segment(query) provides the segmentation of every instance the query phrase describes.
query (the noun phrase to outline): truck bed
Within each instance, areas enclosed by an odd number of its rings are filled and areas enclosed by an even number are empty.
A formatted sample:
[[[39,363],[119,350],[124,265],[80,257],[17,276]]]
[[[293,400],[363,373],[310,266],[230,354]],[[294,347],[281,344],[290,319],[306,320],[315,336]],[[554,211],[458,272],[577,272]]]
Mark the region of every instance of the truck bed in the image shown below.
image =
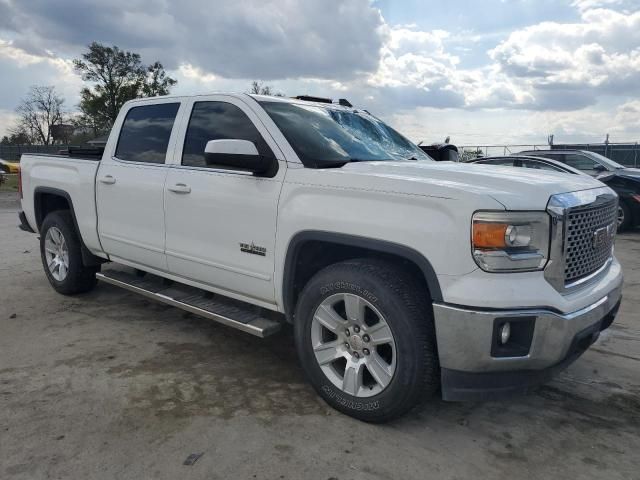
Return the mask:
[[[23,193],[22,206],[28,222],[34,231],[39,231],[35,211],[35,201],[36,193],[55,193],[64,192],[74,212],[78,227],[85,244],[91,252],[101,252],[101,248],[97,233],[97,216],[95,200],[95,180],[99,162],[95,156],[75,156],[48,154],[24,154],[21,159],[21,168]]]

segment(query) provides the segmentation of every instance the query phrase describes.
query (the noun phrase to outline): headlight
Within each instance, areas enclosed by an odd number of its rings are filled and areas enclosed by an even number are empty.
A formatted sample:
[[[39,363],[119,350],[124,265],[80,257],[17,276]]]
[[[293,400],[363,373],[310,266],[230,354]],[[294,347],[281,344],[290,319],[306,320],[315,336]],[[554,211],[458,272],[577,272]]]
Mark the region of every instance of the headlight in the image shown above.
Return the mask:
[[[534,271],[543,269],[547,262],[549,251],[549,215],[544,212],[481,211],[474,213],[472,221],[472,254],[479,267],[488,272]]]

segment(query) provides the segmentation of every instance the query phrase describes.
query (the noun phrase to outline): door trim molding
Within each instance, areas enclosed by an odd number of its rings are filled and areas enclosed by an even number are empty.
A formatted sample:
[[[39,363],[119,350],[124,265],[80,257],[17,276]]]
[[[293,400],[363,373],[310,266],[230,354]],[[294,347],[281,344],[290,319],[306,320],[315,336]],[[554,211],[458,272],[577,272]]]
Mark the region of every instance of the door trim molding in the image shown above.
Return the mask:
[[[103,238],[119,242],[136,247],[145,249],[153,252],[158,253],[165,254],[164,250],[156,247],[139,242],[127,239],[114,235],[102,232],[99,232],[99,235]]]
[[[265,281],[270,281],[273,276],[226,265],[215,262],[198,257],[195,257],[181,253],[167,250],[165,252],[167,256],[172,256],[184,260],[191,261],[197,263],[205,264],[205,265],[243,275]]]

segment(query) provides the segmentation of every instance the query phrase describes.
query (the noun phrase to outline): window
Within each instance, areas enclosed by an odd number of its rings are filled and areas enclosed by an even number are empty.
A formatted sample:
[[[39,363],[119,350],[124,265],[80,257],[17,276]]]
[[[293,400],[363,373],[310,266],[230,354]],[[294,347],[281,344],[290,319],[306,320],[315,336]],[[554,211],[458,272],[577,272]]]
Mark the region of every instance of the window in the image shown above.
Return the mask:
[[[129,161],[164,164],[170,136],[176,115],[179,108],[179,103],[163,103],[130,108],[123,124],[115,154],[118,159]]]
[[[599,165],[599,163],[588,157],[584,155],[578,154],[566,154],[564,159],[564,163],[579,170],[593,170],[595,166]]]
[[[523,160],[521,165],[525,168],[544,170],[551,171],[560,172],[565,171],[553,165],[547,164],[546,163],[533,160]]]
[[[473,163],[475,163],[486,164],[500,166],[514,166],[514,159],[510,158],[507,158],[503,159],[499,159],[481,160]]]
[[[312,105],[275,101],[260,101],[262,106],[281,131],[305,166],[315,168],[343,166],[347,162],[370,161],[406,161],[425,160],[433,160],[417,146],[388,126],[364,110],[352,110],[325,104]]]
[[[549,153],[544,151],[535,151],[530,153],[526,153],[526,155],[528,155],[552,159],[558,161],[562,161],[564,155],[562,154]]]
[[[212,102],[195,102],[187,130],[182,157],[182,165],[198,167],[217,167],[207,163],[204,153],[207,142],[211,140],[226,139],[248,140],[254,143],[260,155],[275,157],[253,123],[245,113],[238,107],[230,103],[210,101]]]

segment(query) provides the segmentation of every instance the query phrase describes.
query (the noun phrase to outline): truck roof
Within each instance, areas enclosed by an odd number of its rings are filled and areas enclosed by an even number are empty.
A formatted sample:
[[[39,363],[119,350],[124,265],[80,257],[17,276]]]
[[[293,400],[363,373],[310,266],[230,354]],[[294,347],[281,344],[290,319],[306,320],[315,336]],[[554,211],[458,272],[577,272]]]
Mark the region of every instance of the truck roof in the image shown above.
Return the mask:
[[[225,95],[237,98],[244,98],[249,97],[259,102],[277,102],[319,106],[317,105],[331,106],[331,108],[342,109],[346,111],[351,111],[358,110],[353,107],[342,105],[336,102],[329,103],[325,102],[305,100],[298,98],[275,96],[262,95],[234,92],[228,92],[217,91],[205,93],[188,95],[172,95],[140,98],[131,100],[124,104],[147,103],[154,100],[194,98],[212,95]]]

